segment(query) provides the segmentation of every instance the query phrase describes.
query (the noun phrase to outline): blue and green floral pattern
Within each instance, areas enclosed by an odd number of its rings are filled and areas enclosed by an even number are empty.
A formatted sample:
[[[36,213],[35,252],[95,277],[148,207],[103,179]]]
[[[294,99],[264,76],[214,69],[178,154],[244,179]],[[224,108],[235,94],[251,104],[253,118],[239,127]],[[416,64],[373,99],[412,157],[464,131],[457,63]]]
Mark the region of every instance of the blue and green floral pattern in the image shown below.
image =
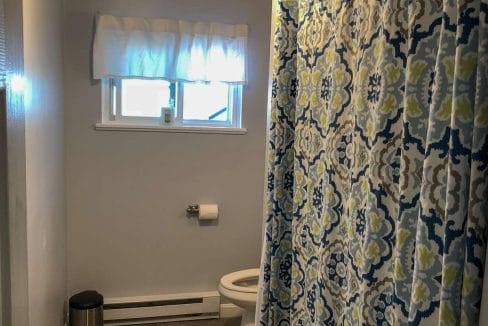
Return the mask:
[[[478,325],[487,237],[488,197],[488,0],[276,0],[273,69],[272,100],[268,157],[268,195],[258,323],[266,325]]]

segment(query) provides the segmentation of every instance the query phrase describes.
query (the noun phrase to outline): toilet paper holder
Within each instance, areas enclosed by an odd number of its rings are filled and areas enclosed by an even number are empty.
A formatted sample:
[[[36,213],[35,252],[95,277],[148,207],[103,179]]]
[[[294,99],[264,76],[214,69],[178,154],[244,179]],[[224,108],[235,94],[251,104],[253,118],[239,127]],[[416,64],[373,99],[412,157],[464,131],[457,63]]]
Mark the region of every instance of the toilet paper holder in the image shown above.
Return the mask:
[[[192,204],[187,207],[187,215],[189,218],[192,217],[198,217],[199,220],[204,221],[209,221],[218,219],[219,215],[219,209],[217,204]]]
[[[192,204],[188,206],[186,210],[187,213],[192,216],[197,215],[198,217],[199,211],[199,204]]]

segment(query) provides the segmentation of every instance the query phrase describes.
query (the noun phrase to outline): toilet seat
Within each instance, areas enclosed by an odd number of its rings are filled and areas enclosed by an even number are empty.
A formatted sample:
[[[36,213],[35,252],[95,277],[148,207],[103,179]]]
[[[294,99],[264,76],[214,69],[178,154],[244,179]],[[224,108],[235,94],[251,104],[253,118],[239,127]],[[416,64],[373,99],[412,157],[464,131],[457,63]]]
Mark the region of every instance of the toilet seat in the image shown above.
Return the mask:
[[[258,267],[254,269],[250,269],[239,271],[225,275],[221,278],[218,289],[222,297],[231,303],[241,308],[242,312],[241,326],[255,326],[255,317],[256,305],[258,294],[258,282],[260,270]]]
[[[259,276],[260,268],[256,268],[252,269],[243,270],[232,273],[226,275],[221,278],[220,285],[227,290],[232,291],[243,293],[248,293],[257,294],[258,288],[257,283]],[[255,284],[251,285],[239,285],[239,283],[244,283],[249,280],[255,280]]]

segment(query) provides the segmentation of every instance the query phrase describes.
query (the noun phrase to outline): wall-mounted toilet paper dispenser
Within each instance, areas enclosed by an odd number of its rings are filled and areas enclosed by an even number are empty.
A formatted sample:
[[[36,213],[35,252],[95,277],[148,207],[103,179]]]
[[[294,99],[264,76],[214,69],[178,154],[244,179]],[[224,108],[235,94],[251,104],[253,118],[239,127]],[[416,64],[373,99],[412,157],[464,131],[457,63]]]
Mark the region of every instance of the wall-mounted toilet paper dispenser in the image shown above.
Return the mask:
[[[219,209],[217,204],[193,204],[188,206],[187,210],[186,210],[189,217],[198,217],[199,220],[214,220],[218,219],[219,213]]]

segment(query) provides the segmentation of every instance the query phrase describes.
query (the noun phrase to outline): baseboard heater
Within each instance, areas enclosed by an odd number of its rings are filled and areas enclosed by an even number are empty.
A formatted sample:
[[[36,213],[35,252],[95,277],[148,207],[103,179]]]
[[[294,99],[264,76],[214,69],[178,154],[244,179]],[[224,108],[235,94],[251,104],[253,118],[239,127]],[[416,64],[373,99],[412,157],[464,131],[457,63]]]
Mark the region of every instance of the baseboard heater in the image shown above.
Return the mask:
[[[117,298],[105,299],[104,304],[104,325],[118,326],[127,325],[139,325],[177,321],[212,319],[218,319],[220,312],[220,296],[218,292],[201,292],[197,293],[192,293],[169,295]]]

